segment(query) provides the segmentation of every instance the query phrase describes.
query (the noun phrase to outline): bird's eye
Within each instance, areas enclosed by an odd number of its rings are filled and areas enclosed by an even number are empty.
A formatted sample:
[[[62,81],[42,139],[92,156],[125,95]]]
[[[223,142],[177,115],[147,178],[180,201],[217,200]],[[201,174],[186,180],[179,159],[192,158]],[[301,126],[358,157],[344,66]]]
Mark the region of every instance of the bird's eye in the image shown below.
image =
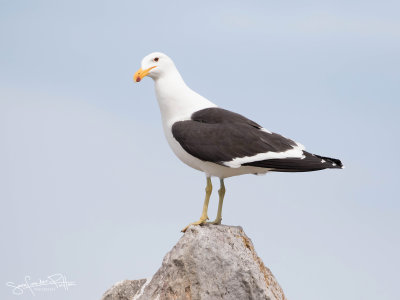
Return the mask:
[[[154,62],[158,62],[159,60],[158,56],[157,58],[156,56],[153,60]]]

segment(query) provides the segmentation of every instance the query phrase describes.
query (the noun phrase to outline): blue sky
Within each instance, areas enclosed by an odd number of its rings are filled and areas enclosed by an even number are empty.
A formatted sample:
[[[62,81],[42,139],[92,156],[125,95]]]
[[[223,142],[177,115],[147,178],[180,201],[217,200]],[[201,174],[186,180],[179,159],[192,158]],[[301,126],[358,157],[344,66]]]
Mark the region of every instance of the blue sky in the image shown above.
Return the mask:
[[[224,224],[241,225],[253,241],[258,253],[277,278],[289,299],[395,299],[398,294],[397,283],[400,247],[399,194],[398,190],[400,87],[400,5],[395,1],[313,1],[280,3],[269,1],[250,3],[228,1],[195,3],[191,1],[0,1],[0,163],[1,235],[3,239],[0,298],[30,299],[31,295],[13,296],[6,282],[22,283],[26,274],[37,280],[60,272],[79,284],[66,292],[61,290],[37,295],[39,299],[99,298],[104,291],[118,280],[150,277],[161,264],[162,258],[181,236],[180,229],[200,216],[205,182],[202,174],[182,164],[169,149],[162,132],[159,112],[150,78],[134,85],[132,77],[144,55],[160,50],[172,57],[188,85],[222,107],[242,113],[265,127],[302,143],[310,152],[340,158],[347,169],[303,174],[268,174],[264,176],[242,176],[226,180],[227,191],[223,217]],[[210,218],[215,217],[217,197],[215,193],[210,208]]]

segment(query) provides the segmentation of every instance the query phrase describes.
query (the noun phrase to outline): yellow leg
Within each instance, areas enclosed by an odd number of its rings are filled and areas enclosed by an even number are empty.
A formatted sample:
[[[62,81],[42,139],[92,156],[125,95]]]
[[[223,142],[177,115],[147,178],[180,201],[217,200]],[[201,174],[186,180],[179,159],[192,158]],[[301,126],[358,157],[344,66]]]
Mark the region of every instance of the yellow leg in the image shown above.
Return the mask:
[[[219,201],[217,214],[216,219],[212,222],[208,222],[215,225],[220,225],[222,220],[222,212],[223,200],[225,195],[225,191],[226,191],[224,183],[224,179],[221,178],[220,181],[220,188],[218,192],[219,196]]]
[[[182,231],[183,232],[184,232],[192,225],[200,225],[206,223],[207,219],[208,221],[208,216],[207,214],[209,202],[212,191],[212,185],[211,178],[209,177],[207,177],[207,185],[205,190],[206,192],[203,208],[202,214],[199,220],[195,222],[191,223],[185,227]]]

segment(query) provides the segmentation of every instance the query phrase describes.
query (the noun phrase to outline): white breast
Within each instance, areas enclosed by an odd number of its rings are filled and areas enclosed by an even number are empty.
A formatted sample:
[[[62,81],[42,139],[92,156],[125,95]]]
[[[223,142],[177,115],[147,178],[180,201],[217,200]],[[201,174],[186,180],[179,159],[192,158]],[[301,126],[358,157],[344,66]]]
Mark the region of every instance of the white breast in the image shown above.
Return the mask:
[[[216,105],[207,99],[198,94],[189,88],[184,82],[177,71],[176,71],[155,80],[155,88],[157,99],[159,104],[164,132],[169,145],[177,157],[183,162],[193,168],[212,176],[223,178],[250,173],[264,173],[268,170],[254,167],[246,167],[232,168],[220,165],[210,162],[203,161],[187,153],[175,139],[172,134],[172,127],[175,122],[189,120],[194,112],[207,108],[216,107]]]

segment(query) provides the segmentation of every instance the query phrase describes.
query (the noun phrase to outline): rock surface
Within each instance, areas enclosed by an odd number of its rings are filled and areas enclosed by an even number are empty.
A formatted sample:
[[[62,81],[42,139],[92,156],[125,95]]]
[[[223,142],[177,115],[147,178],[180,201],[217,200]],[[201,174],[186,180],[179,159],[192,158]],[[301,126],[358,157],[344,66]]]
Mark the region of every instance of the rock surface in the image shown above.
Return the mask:
[[[115,284],[103,295],[102,300],[131,300],[135,297],[134,296],[138,294],[143,286],[146,282],[146,279],[143,279],[139,280],[125,280],[121,282],[119,282]]]
[[[282,289],[269,269],[265,267],[262,261],[257,255],[250,239],[246,236],[241,227],[218,225],[207,225],[203,226],[191,226],[169,253],[165,256],[161,267],[151,279],[124,281],[115,285],[103,295],[102,300],[173,300],[212,300],[216,299],[239,300],[251,299],[280,300],[286,299]]]

